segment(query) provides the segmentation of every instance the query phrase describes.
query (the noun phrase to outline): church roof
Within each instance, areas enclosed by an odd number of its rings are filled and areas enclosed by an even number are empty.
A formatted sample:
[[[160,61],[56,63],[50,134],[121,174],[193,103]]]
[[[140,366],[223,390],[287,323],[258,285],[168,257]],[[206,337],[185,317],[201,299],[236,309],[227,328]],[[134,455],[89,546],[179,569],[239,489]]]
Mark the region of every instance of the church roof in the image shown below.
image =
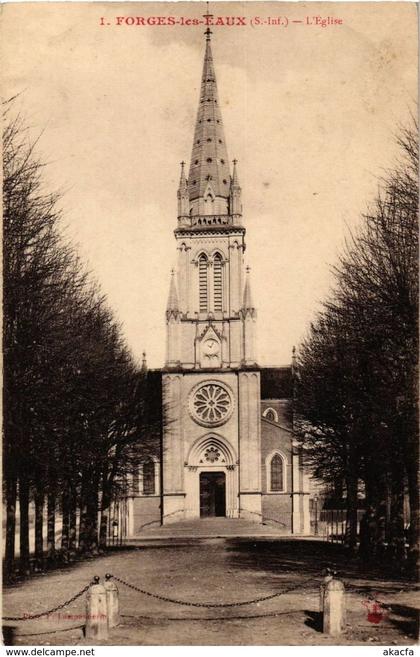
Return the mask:
[[[206,34],[206,44],[199,102],[192,151],[188,182],[189,201],[205,196],[210,190],[216,197],[229,198],[230,188],[230,174],[228,154],[225,139],[212,54],[210,36],[210,29]]]
[[[287,367],[260,368],[261,388],[261,399],[293,399],[293,389],[292,368],[289,366]]]

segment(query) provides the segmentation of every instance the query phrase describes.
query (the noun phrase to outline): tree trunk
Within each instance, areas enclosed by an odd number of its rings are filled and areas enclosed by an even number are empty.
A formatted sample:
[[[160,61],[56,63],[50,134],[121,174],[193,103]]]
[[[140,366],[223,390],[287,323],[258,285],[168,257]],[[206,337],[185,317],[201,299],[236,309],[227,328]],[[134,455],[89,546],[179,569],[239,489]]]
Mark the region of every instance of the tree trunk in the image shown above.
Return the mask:
[[[357,513],[358,499],[357,495],[358,485],[358,477],[357,462],[354,457],[349,460],[347,476],[346,477],[347,496],[346,529],[346,545],[350,551],[355,552],[357,545]]]
[[[53,561],[56,555],[55,546],[55,527],[56,505],[56,496],[54,490],[50,490],[47,497],[47,558],[49,561]]]
[[[420,502],[419,498],[420,484],[419,478],[418,459],[414,458],[407,461],[406,466],[408,481],[409,502],[410,510],[410,521],[408,541],[409,545],[408,552],[408,561],[409,569],[413,577],[418,578],[419,570],[420,547],[419,543],[420,539],[420,517],[419,515],[420,511],[419,506]]]
[[[87,554],[89,547],[88,541],[89,541],[88,512],[87,510],[89,493],[89,487],[87,479],[88,475],[83,472],[80,500],[80,508],[79,531],[79,551],[83,554]]]
[[[17,484],[16,476],[5,472],[6,480],[6,536],[5,559],[5,571],[8,576],[12,575],[15,555],[16,514]]]
[[[376,540],[377,532],[376,503],[377,497],[376,480],[372,472],[370,470],[368,475],[365,479],[366,495],[366,510],[362,518],[360,525],[360,547],[359,549],[360,555],[364,560],[368,561],[375,557]]]
[[[388,544],[389,560],[391,564],[398,565],[398,570],[405,558],[404,512],[404,471],[402,465],[398,461],[393,463],[392,468],[392,476],[390,496],[390,517],[388,537]]]
[[[101,511],[101,515],[99,533],[99,550],[105,550],[107,546],[107,542],[108,520],[108,508]]]
[[[29,532],[29,484],[26,476],[22,475],[19,479],[19,497],[20,519],[20,572],[23,574],[29,574],[30,570]]]
[[[104,550],[107,546],[108,520],[109,508],[111,500],[109,492],[108,483],[104,475],[102,479],[102,483],[103,491],[102,489],[101,509],[101,513],[99,533],[99,549]]]
[[[69,505],[70,500],[69,497],[69,486],[68,482],[64,482],[63,486],[62,499],[62,526],[61,549],[61,555],[64,561],[68,561],[69,537],[69,522],[70,524]]]
[[[97,473],[92,473],[90,484],[90,493],[88,497],[87,504],[88,530],[87,529],[89,549],[90,553],[94,554],[98,554],[98,502],[99,494],[98,490],[99,484],[99,477]]]
[[[375,508],[376,506],[376,533],[374,551],[374,555],[380,560],[384,558],[386,553],[387,525],[387,512],[389,493],[389,488],[383,476],[378,482]]]
[[[73,486],[71,484],[70,488],[69,511],[69,557],[70,559],[74,557],[76,553],[77,547],[77,497],[76,492]]]
[[[36,569],[41,569],[43,565],[44,548],[43,543],[43,522],[44,500],[44,492],[41,487],[35,491],[35,555]]]

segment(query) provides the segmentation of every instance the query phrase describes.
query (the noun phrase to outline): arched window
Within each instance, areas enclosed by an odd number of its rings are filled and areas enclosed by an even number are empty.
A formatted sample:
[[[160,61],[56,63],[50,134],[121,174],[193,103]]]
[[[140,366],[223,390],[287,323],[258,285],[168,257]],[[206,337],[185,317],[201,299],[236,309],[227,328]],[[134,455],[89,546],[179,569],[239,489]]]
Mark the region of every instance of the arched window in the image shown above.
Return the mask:
[[[199,258],[198,264],[199,272],[199,312],[208,312],[208,284],[207,279],[208,265],[208,261],[206,256],[203,253]]]
[[[214,276],[214,311],[223,311],[223,278],[222,257],[219,253],[215,253],[213,264]]]
[[[271,459],[270,470],[270,491],[283,491],[283,459],[279,454],[275,454]]]
[[[149,459],[143,463],[143,495],[151,495],[155,494],[155,465],[152,459]]]

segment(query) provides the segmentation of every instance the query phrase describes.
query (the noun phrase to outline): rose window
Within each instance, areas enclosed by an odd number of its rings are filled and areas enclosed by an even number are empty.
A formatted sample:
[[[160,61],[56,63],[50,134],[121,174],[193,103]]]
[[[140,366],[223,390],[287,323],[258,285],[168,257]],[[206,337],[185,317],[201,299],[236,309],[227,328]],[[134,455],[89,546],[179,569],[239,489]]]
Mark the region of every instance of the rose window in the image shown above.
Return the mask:
[[[219,460],[221,456],[220,452],[214,447],[210,447],[205,451],[204,456],[206,461],[213,463],[219,461]]]
[[[190,400],[190,411],[196,421],[206,426],[214,426],[222,424],[228,419],[233,409],[231,396],[228,389],[218,383],[214,382],[204,384],[198,387],[193,394]]]

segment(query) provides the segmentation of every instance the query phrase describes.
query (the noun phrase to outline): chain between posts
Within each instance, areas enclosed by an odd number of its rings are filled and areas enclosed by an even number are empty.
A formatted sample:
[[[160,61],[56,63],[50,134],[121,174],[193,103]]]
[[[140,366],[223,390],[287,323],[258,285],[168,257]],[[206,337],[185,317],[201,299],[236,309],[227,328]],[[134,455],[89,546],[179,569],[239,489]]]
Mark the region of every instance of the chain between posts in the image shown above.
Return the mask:
[[[112,579],[129,588],[146,596],[163,601],[188,607],[203,608],[227,608],[240,607],[258,603],[274,599],[280,596],[294,591],[301,588],[301,584],[297,584],[272,594],[258,597],[249,600],[224,603],[204,603],[181,600],[148,591],[128,582],[113,574],[107,573],[106,578],[108,581]],[[4,616],[3,621],[22,621],[33,620],[50,615],[64,608],[79,598],[89,590],[92,585],[99,583],[100,578],[96,575],[91,582],[66,601],[48,610],[34,614],[28,614],[22,617],[16,616]],[[308,585],[319,586],[319,579],[311,579],[303,589],[308,590]]]
[[[238,607],[252,604],[267,601],[301,588],[301,584],[290,587],[276,593],[244,601],[225,603],[204,603],[185,601],[154,593],[147,591],[116,576],[111,574],[107,574],[107,579],[113,579],[123,585],[146,596],[167,602],[191,607],[202,608],[227,608]],[[318,579],[309,580],[309,583],[319,585]]]
[[[50,615],[62,609],[70,604],[76,600],[89,590],[92,585],[99,583],[100,578],[96,575],[91,582],[79,591],[69,599],[53,608],[46,611],[41,612],[34,614],[28,614],[22,617],[14,616],[4,616],[2,617],[4,621],[24,621],[37,619],[46,616]]]

